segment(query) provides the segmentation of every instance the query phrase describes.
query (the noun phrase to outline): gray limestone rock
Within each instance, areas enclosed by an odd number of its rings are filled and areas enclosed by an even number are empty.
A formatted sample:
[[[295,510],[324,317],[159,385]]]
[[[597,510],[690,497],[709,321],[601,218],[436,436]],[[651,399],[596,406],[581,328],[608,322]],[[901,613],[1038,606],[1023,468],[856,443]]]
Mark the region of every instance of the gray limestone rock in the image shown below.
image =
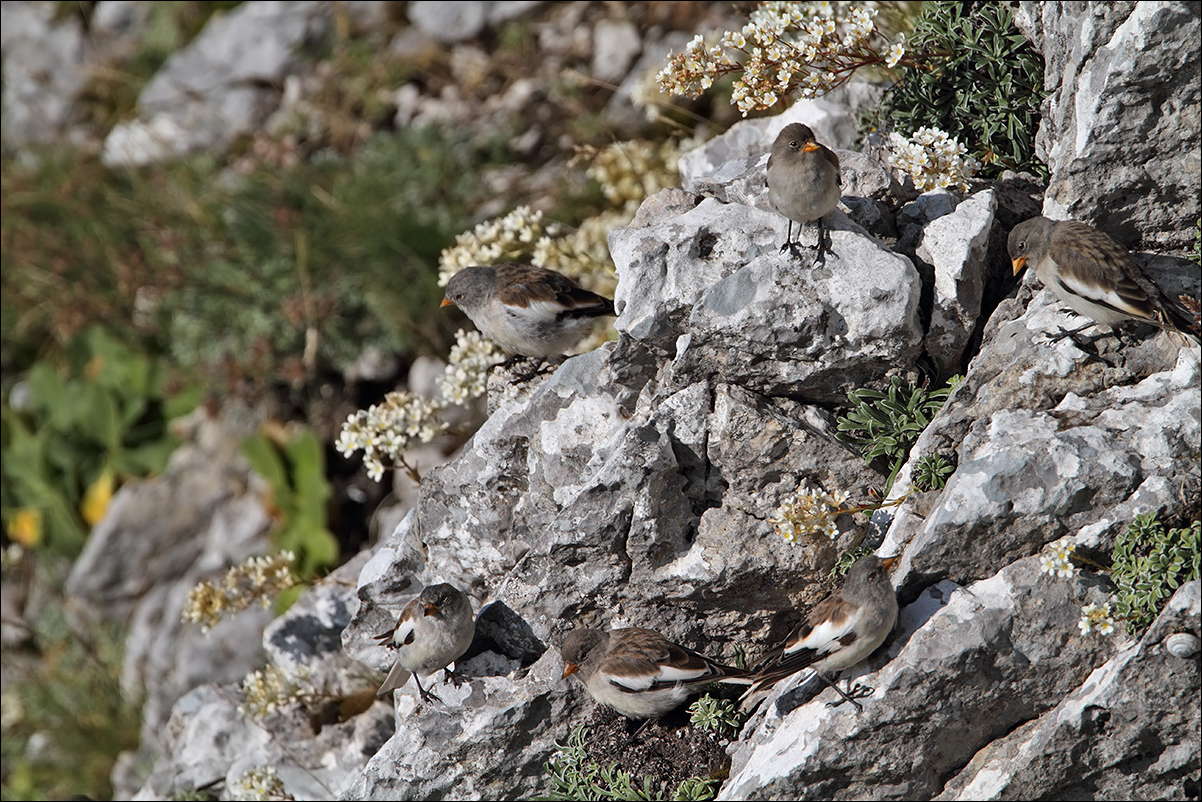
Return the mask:
[[[1196,580],[1182,585],[1142,638],[1117,652],[1052,709],[978,752],[934,799],[953,800],[1060,798],[1114,799],[1129,798],[1186,799],[1197,779],[1198,761],[1197,739],[1201,723],[1198,704],[1181,704],[1182,700],[1196,695],[1200,680],[1198,660],[1172,655],[1164,640],[1180,632],[1197,637],[1200,631],[1200,583]],[[1138,758],[1130,754],[1133,743],[1140,743]],[[1156,722],[1155,735],[1149,736],[1147,722]]]
[[[16,2],[0,5],[0,53],[3,63],[3,148],[7,150],[54,140],[65,131],[76,113],[76,103],[88,79],[85,35],[79,20],[73,16],[57,19],[56,4],[51,2]]]
[[[476,0],[469,2],[437,2],[423,0],[408,4],[409,18],[418,29],[441,42],[448,43],[470,40],[480,34],[487,26],[525,15],[543,5],[542,0],[508,0],[504,2],[496,2],[492,0]]]
[[[984,190],[959,203],[954,212],[932,221],[925,227],[916,255],[934,268],[934,297],[931,318],[924,342],[926,353],[948,372],[957,372],[966,348],[978,325],[983,292],[988,269],[987,252],[996,206],[996,201],[992,190]]]
[[[310,0],[295,3],[268,1],[243,5],[223,15],[215,16],[188,46],[172,55],[139,96],[137,119],[117,125],[105,140],[103,158],[107,165],[137,165],[168,159],[207,148],[224,148],[238,135],[251,133],[266,120],[281,98],[273,87],[282,85],[286,76],[296,71],[306,47],[313,45],[332,23],[329,4]]]
[[[802,674],[781,682],[744,729],[746,737],[734,748],[731,776],[719,793],[718,799],[928,799],[942,791],[947,775],[965,765],[978,749],[1050,710],[1087,681],[1091,671],[1113,655],[1117,647],[1111,639],[1079,635],[1080,604],[1105,599],[1102,579],[1084,574],[1071,581],[1054,579],[1041,572],[1036,558],[1014,562],[989,578],[961,587],[943,580],[901,611],[895,637],[876,658],[846,672],[874,691],[861,701],[863,713],[846,704],[832,708],[825,703],[838,697],[825,687],[813,702],[804,701]]]
[[[1192,246],[1202,190],[1202,86],[1198,79],[1202,58],[1198,45],[1202,32],[1202,11],[1197,4],[1178,2],[1120,2],[1048,3],[1022,2],[1015,22],[1045,55],[1045,86],[1049,91],[1037,140],[1037,152],[1052,171],[1043,212],[1054,219],[1077,219],[1095,225],[1127,245],[1185,254]]]

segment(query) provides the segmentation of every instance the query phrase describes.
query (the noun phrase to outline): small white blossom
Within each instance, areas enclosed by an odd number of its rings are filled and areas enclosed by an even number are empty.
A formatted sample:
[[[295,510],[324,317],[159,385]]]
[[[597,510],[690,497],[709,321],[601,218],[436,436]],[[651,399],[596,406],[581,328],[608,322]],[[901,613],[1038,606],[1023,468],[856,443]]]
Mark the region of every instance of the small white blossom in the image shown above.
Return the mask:
[[[1066,536],[1045,546],[1040,556],[1041,572],[1064,578],[1070,578],[1076,575],[1078,568],[1072,563],[1071,556],[1076,549],[1076,545],[1071,536]]]
[[[912,178],[916,187],[922,192],[952,186],[967,190],[967,182],[980,166],[955,139],[938,129],[924,127],[919,129],[908,139],[895,132],[890,134],[888,144],[890,165]]]
[[[1082,607],[1082,616],[1078,624],[1082,635],[1088,635],[1092,630],[1104,636],[1114,633],[1114,620],[1111,614],[1110,603],[1092,604]]]

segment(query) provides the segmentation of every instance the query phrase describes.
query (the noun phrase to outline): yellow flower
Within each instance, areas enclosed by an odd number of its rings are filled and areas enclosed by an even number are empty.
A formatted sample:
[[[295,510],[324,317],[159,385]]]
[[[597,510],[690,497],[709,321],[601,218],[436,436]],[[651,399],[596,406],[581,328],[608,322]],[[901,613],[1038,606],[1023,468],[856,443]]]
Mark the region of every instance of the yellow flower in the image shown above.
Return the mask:
[[[43,531],[41,510],[27,507],[20,510],[10,519],[7,529],[7,533],[12,540],[27,550],[35,547],[41,542]]]
[[[115,478],[112,470],[107,467],[86,490],[80,508],[81,515],[89,526],[95,526],[102,518],[113,495],[115,487]]]

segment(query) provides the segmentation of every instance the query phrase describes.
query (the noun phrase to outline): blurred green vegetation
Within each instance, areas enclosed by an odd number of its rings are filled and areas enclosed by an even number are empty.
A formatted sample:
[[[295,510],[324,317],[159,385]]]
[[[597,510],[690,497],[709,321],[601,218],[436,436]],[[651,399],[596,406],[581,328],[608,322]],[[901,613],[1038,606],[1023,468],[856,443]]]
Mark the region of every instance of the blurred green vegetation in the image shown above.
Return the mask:
[[[82,631],[68,624],[63,598],[43,606],[44,613],[31,623],[31,655],[18,655],[6,644],[5,669],[8,682],[3,693],[3,736],[0,740],[0,797],[4,800],[41,800],[70,799],[77,794],[87,794],[85,798],[112,799],[110,772],[119,753],[138,747],[141,722],[138,701],[127,698],[121,686],[123,634],[115,628],[97,627]]]
[[[289,550],[295,555],[294,570],[302,580],[313,580],[319,570],[336,564],[339,554],[338,542],[327,528],[327,503],[331,494],[330,484],[326,478],[324,448],[316,436],[309,428],[297,427],[290,431],[266,430],[243,441],[243,451],[254,470],[267,480],[272,489],[271,510],[279,522],[272,535],[277,551]],[[299,592],[299,587],[284,604],[289,604]]]
[[[46,358],[31,367],[15,398],[6,393],[0,412],[0,449],[3,455],[0,479],[0,506],[8,535],[26,548],[44,546],[64,556],[75,556],[82,548],[89,527],[98,521],[117,485],[125,480],[160,472],[177,442],[168,429],[169,420],[194,408],[201,398],[197,389],[176,387],[165,362],[130,349],[98,327],[91,327],[67,342],[59,365]]]
[[[33,167],[3,162],[2,285],[3,290],[0,358],[6,378],[27,371],[44,351],[61,349],[82,326],[100,320],[114,335],[170,357],[177,367],[235,379],[301,384],[319,369],[342,369],[369,344],[401,352],[422,347],[445,351],[451,323],[438,314],[437,262],[440,251],[471,223],[468,208],[476,201],[478,171],[504,155],[494,143],[474,143],[466,133],[430,128],[372,135],[351,158],[333,154],[281,170],[265,165],[239,178],[203,157],[141,170],[109,169],[86,157],[43,157]]]

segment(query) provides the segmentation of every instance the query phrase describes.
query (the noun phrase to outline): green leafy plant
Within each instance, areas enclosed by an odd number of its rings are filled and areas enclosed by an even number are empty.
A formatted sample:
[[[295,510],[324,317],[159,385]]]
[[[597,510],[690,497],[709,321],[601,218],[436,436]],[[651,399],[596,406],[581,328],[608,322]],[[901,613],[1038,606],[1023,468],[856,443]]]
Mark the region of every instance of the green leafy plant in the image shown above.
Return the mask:
[[[280,522],[272,537],[279,551],[291,551],[295,556],[295,571],[303,579],[312,579],[321,568],[333,565],[337,560],[339,551],[337,541],[328,529],[326,504],[331,494],[331,487],[325,476],[324,448],[311,430],[298,427],[290,433],[274,430],[263,431],[243,441],[243,450],[254,469],[268,481],[272,491],[269,506]]]
[[[6,204],[2,222],[0,356],[6,376],[20,373],[92,322],[99,323],[117,339],[165,351],[181,369],[201,369],[220,379],[257,389],[273,383],[301,384],[322,369],[344,369],[370,344],[389,351],[447,350],[456,325],[450,316],[433,314],[443,291],[436,285],[439,254],[472,220],[471,208],[494,197],[480,185],[479,172],[503,160],[504,130],[473,138],[470,132],[409,128],[358,138],[353,156],[327,155],[288,165],[245,156],[236,166],[237,180],[228,180],[227,166],[203,155],[136,170],[108,170],[92,156],[62,151],[22,164],[3,156],[0,184]]]
[[[543,796],[535,797],[540,800],[630,800],[634,802],[650,802],[664,798],[654,790],[651,776],[645,777],[641,785],[636,784],[630,774],[613,763],[603,768],[590,758],[585,744],[589,731],[587,725],[576,725],[564,743],[556,743],[556,751],[543,767],[552,788]],[[710,778],[691,777],[682,782],[673,796],[672,800],[695,800],[699,802],[712,799],[717,789],[718,781]]]
[[[692,777],[683,781],[678,788],[673,798],[675,802],[707,802],[715,797],[719,783],[719,779],[711,778]]]
[[[1117,539],[1113,550],[1111,575],[1116,587],[1116,613],[1137,629],[1146,628],[1155,618],[1173,592],[1182,584],[1199,578],[1199,557],[1202,538],[1202,520],[1195,520],[1188,527],[1166,530],[1154,513],[1136,515]]]
[[[690,721],[696,728],[706,731],[711,731],[721,735],[732,735],[738,732],[744,722],[745,718],[738,710],[731,700],[716,698],[708,694],[704,694],[689,706],[689,710],[691,714]]]
[[[924,127],[937,128],[956,138],[983,165],[982,176],[995,179],[1005,170],[1025,171],[1047,178],[1047,167],[1036,158],[1034,141],[1044,97],[1044,67],[1042,57],[1014,25],[1011,10],[1004,2],[927,2],[906,45],[915,52],[940,53],[945,57],[910,68],[866,123],[870,128],[895,130],[907,136]]]
[[[875,549],[865,544],[861,545],[843,552],[839,556],[829,575],[832,578],[845,575],[851,567],[860,559],[871,554],[875,553]]]
[[[195,407],[201,398],[198,390],[174,391],[167,364],[127,346],[100,329],[91,327],[69,343],[62,366],[43,359],[33,366],[23,384],[13,386],[0,409],[0,447],[3,453],[2,483],[3,515],[11,537],[27,548],[40,544],[71,557],[81,549],[89,527],[99,520],[112,493],[122,481],[160,472],[177,442],[168,427],[168,421]]]
[[[916,439],[942,407],[955,383],[955,378],[947,386],[934,390],[916,385],[903,386],[901,378],[894,376],[886,392],[863,389],[852,391],[848,396],[852,409],[847,415],[838,419],[836,436],[842,441],[858,447],[863,457],[870,462],[879,457],[886,457],[890,466],[885,488],[887,494]]]
[[[954,472],[955,468],[942,454],[930,454],[921,456],[915,463],[913,480],[916,487],[923,491],[943,489],[949,476]]]
[[[87,794],[82,798],[107,799],[114,797],[109,778],[120,753],[137,748],[141,724],[138,705],[121,686],[123,633],[110,626],[89,627],[85,632],[71,628],[64,612],[68,600],[59,598],[32,622],[31,638],[39,659],[12,660],[6,645],[1,748],[3,767],[0,794],[4,800],[71,799],[73,794]]]

